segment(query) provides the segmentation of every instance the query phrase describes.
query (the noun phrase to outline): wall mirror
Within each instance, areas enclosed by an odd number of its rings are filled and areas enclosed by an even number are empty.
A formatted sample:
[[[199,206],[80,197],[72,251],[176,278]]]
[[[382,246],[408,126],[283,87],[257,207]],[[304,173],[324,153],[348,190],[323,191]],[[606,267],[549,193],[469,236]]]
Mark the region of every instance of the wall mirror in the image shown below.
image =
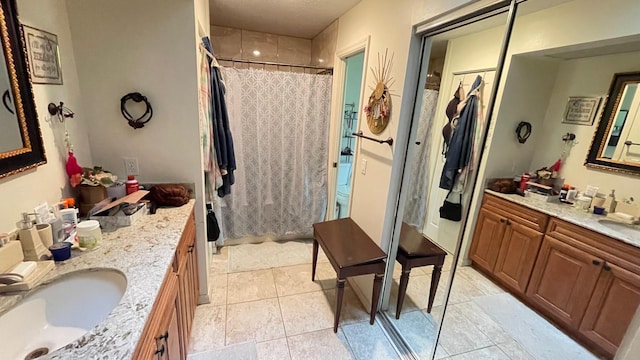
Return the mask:
[[[0,26],[2,41],[2,59],[7,66],[0,68],[0,95],[2,99],[2,105],[0,105],[0,179],[40,165],[45,163],[46,159],[36,111],[24,44],[24,40],[17,14],[15,0],[0,0]]]
[[[619,172],[640,175],[640,90],[640,72],[620,73],[614,75],[609,92],[609,96],[597,129],[594,135],[590,150],[585,165],[590,167]]]

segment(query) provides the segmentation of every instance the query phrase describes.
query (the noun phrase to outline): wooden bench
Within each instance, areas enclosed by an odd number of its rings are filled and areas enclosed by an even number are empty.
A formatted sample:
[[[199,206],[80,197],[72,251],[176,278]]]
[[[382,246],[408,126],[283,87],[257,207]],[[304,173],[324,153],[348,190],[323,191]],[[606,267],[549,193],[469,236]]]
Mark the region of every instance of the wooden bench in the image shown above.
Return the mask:
[[[399,319],[407,288],[411,269],[417,267],[432,265],[435,266],[432,273],[427,312],[430,313],[432,308],[442,269],[447,252],[441,249],[413,227],[403,222],[400,235],[400,241],[397,254],[396,259],[402,266],[396,310],[396,319]]]
[[[315,278],[318,253],[318,246],[321,246],[337,275],[336,290],[336,298],[334,324],[333,333],[337,332],[342,304],[345,283],[347,277],[369,274],[374,274],[373,292],[370,317],[370,324],[374,324],[385,268],[386,255],[360,227],[350,218],[335,220],[313,224],[314,234],[312,268],[312,282]]]

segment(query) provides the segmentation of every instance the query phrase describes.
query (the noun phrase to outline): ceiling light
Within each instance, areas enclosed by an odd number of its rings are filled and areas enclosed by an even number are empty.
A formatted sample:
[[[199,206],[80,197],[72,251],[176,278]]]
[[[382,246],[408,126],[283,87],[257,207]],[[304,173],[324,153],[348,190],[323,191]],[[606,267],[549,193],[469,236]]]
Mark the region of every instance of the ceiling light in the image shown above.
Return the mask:
[[[319,64],[320,63],[324,63],[324,59],[318,59]]]
[[[253,50],[253,52],[252,52],[255,57],[260,56],[261,52],[258,50]]]

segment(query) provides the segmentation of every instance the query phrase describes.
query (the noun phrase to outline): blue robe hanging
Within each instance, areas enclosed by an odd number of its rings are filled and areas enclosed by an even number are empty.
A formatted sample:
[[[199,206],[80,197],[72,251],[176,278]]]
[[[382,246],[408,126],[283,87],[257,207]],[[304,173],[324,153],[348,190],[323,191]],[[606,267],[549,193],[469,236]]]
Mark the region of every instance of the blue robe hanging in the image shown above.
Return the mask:
[[[467,96],[466,103],[459,118],[451,139],[449,147],[445,155],[446,159],[442,172],[439,187],[448,190],[452,190],[460,173],[469,165],[473,152],[473,148],[476,128],[478,109],[478,99],[475,92],[482,82],[482,77],[478,75],[475,80]]]

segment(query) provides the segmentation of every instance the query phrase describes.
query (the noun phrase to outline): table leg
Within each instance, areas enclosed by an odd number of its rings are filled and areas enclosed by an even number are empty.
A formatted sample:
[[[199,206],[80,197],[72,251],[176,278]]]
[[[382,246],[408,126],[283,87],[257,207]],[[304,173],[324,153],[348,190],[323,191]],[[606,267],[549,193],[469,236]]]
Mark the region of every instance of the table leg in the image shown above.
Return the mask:
[[[314,239],[313,242],[313,248],[312,267],[312,281],[316,280],[315,279],[315,276],[317,263],[318,251],[318,247],[319,245],[316,239]]]
[[[373,325],[374,323],[375,317],[377,310],[378,303],[382,285],[383,274],[375,274],[373,287],[372,302],[370,316],[370,324]]]
[[[398,295],[396,309],[396,319],[399,319],[401,311],[405,297],[409,279],[410,273],[410,269],[406,271],[403,267],[401,274]]]
[[[346,280],[344,279],[338,279],[336,283],[336,302],[335,307],[336,307],[334,319],[334,333],[337,333],[342,304],[345,284]]]
[[[436,293],[441,273],[442,267],[442,265],[435,265],[432,274],[430,290],[429,297],[427,312],[430,313],[432,308]]]

